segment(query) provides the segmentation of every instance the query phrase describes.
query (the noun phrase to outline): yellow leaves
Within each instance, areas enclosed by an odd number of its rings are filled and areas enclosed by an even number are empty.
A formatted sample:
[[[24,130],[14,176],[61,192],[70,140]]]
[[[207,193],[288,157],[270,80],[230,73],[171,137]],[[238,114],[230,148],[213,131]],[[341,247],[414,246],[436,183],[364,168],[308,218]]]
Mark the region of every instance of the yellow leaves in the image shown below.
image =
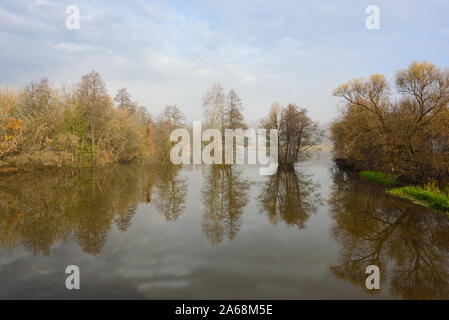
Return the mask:
[[[5,128],[6,130],[19,131],[23,130],[22,124],[23,120],[22,119],[14,118],[10,118],[8,123],[6,124]]]
[[[432,84],[436,84],[441,85],[440,81],[444,81],[444,72],[433,64],[426,61],[420,62],[415,62],[411,63],[407,69],[403,69],[396,72],[396,84],[400,87],[402,91],[408,92],[412,94],[423,94],[420,92]]]
[[[408,69],[409,71],[410,72],[419,77],[420,76],[422,77],[424,73],[431,72],[435,69],[435,65],[426,61],[420,62],[416,62],[416,61],[411,63]]]
[[[384,75],[379,73],[375,73],[370,76],[370,79],[372,83],[382,83],[386,81],[386,80]]]
[[[331,129],[332,137],[338,157],[345,158],[355,166],[385,171],[391,171],[408,178],[412,181],[423,182],[428,178],[436,178],[440,183],[448,181],[448,163],[449,153],[447,148],[449,135],[449,72],[439,68],[432,64],[425,61],[412,63],[405,69],[399,70],[396,74],[395,80],[399,95],[392,97],[387,83],[383,74],[373,74],[366,80],[354,80],[337,88],[334,94],[344,98],[347,102],[341,113],[341,118],[334,123]]]

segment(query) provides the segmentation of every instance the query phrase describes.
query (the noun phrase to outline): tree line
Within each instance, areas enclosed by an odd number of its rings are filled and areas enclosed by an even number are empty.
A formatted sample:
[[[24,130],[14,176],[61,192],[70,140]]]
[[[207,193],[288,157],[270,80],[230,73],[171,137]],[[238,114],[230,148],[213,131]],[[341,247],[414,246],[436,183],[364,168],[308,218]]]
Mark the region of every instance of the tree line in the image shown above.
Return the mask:
[[[168,105],[159,116],[153,118],[146,109],[133,100],[127,89],[122,86],[113,98],[108,92],[105,83],[97,72],[93,71],[82,77],[80,81],[71,87],[55,88],[50,85],[48,79],[44,78],[38,82],[32,82],[21,90],[0,88],[0,168],[69,167],[92,167],[103,166],[113,163],[127,163],[141,159],[162,163],[169,161],[170,150],[174,143],[170,139],[171,132],[177,128],[193,129],[185,123],[185,114],[175,105]],[[269,115],[260,122],[265,129],[279,129],[279,163],[290,164],[307,158],[310,147],[319,143],[322,134],[318,129],[318,125],[309,118],[306,110],[293,104],[283,107],[276,103],[272,108]],[[232,88],[227,95],[219,83],[215,83],[207,92],[202,101],[205,120],[203,129],[215,128],[224,134],[224,129],[249,129],[243,115],[243,103],[236,91]]]

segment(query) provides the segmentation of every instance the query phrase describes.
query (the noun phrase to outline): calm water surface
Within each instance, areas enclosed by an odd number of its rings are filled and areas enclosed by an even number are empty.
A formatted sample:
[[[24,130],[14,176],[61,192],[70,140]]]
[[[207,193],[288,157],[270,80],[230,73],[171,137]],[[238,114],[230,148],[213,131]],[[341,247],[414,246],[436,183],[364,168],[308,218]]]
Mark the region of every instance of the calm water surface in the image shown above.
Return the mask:
[[[51,171],[0,178],[0,298],[29,298],[33,299],[62,298],[212,299],[216,298],[279,299],[378,299],[449,298],[449,217],[384,195],[382,189],[334,169],[328,153],[322,153],[297,166],[296,171],[281,171],[270,177],[258,175],[257,166],[144,167],[140,165],[120,166],[101,170],[63,171]],[[364,287],[366,265],[377,264],[381,270],[381,290],[367,291]],[[65,288],[65,267],[72,264],[79,265],[81,272],[81,290],[71,292]]]

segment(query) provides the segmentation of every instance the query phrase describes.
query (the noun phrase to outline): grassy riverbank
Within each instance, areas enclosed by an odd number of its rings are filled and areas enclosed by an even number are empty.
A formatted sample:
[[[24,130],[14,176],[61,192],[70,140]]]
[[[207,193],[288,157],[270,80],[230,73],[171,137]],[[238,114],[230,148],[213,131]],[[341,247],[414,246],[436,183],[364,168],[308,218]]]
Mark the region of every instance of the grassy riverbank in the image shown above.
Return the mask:
[[[433,208],[444,212],[449,213],[449,193],[439,188],[433,183],[429,183],[423,187],[419,186],[408,186],[397,188],[391,189],[386,191],[388,194],[402,198],[407,199],[415,203]]]
[[[399,186],[402,184],[397,181],[395,176],[385,173],[377,171],[362,171],[361,173],[360,171],[360,176],[368,181],[383,185],[392,186]]]
[[[436,184],[431,182],[426,184],[425,186],[401,186],[401,183],[397,181],[395,177],[392,175],[376,171],[363,171],[359,173],[361,177],[371,182],[391,187],[397,187],[395,188],[386,190],[386,193],[392,196],[399,197],[410,201],[416,204],[432,208],[449,214],[449,189],[443,190],[439,188]]]

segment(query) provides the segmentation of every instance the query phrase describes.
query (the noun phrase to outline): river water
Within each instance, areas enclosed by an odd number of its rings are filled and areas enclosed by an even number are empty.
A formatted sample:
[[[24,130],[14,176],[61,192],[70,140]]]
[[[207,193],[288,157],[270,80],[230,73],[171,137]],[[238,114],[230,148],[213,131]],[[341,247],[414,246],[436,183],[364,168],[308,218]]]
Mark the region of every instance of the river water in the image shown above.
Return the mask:
[[[64,171],[54,170],[0,177],[0,298],[49,299],[301,299],[449,299],[449,218],[443,214],[385,195],[383,189],[334,168],[328,152],[314,154],[311,160],[298,164],[295,171],[283,170],[272,176],[259,176],[257,166],[158,166],[128,165],[96,170]],[[67,265],[77,265],[80,270],[80,290],[67,290],[65,285]],[[365,286],[367,265],[377,265],[380,269],[380,290],[368,290]]]

